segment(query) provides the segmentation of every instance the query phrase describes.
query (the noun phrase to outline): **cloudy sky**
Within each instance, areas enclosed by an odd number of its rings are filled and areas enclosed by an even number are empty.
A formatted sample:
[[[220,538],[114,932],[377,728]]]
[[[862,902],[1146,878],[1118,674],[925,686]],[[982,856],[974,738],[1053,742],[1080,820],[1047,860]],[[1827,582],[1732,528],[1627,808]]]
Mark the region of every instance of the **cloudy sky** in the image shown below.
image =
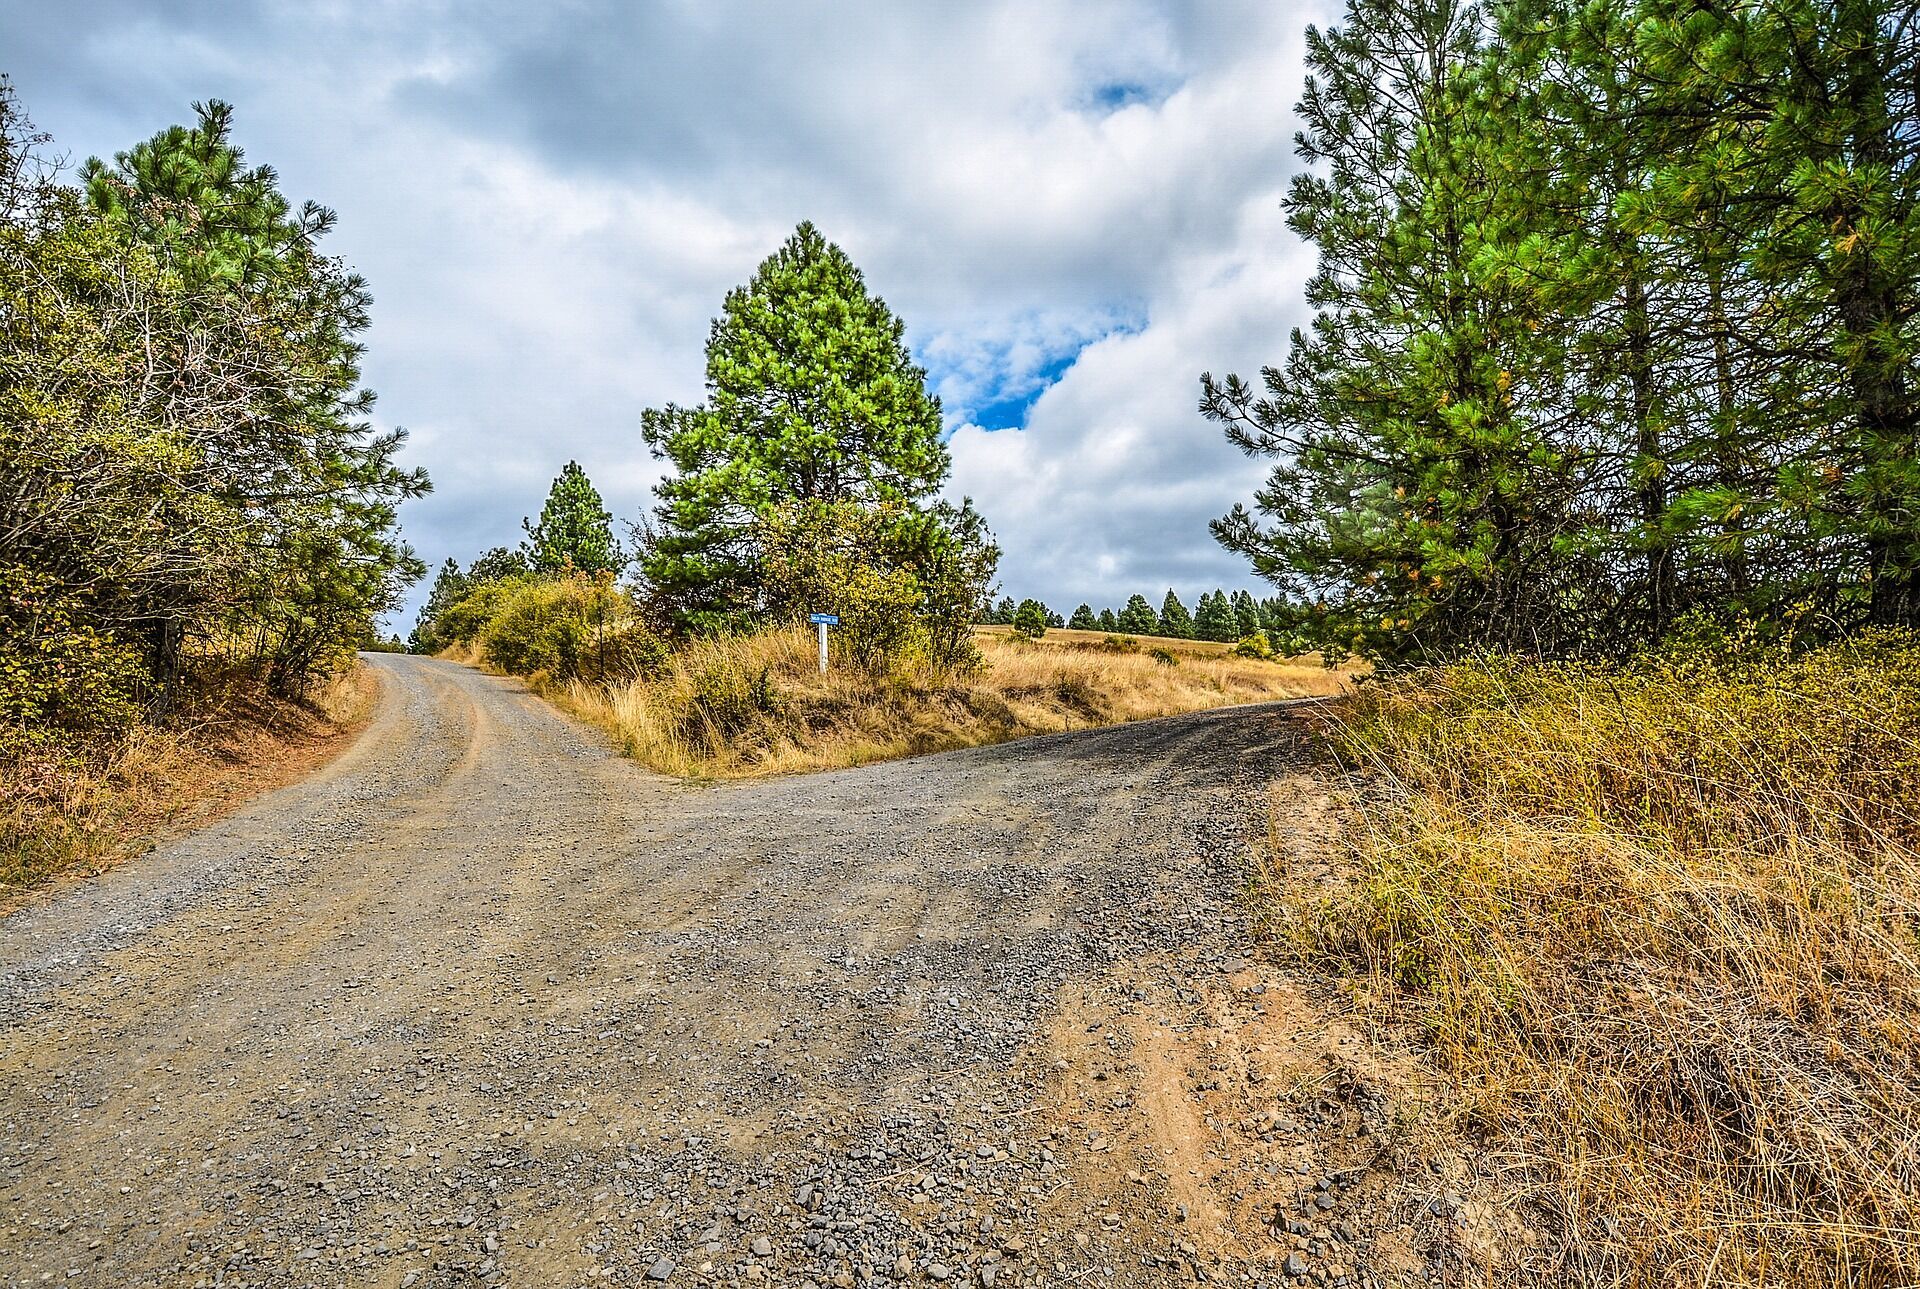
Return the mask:
[[[237,105],[237,136],[252,161],[274,164],[290,197],[319,199],[341,215],[329,247],[365,273],[377,296],[366,369],[382,423],[410,430],[409,458],[432,473],[436,492],[404,511],[406,535],[430,563],[512,541],[566,459],[580,460],[619,518],[641,514],[659,470],[637,434],[644,407],[700,399],[705,331],[722,298],[804,218],[845,247],[897,313],[945,406],[955,466],[950,491],[973,496],[1003,542],[1003,590],[1071,606],[1252,584],[1241,562],[1213,544],[1205,522],[1249,495],[1266,467],[1238,455],[1194,410],[1201,370],[1253,372],[1282,356],[1313,256],[1283,225],[1305,25],[1330,20],[1319,0],[736,4],[721,0],[471,3],[235,3],[0,0],[0,63],[32,117],[74,160],[124,149],[213,96]]]

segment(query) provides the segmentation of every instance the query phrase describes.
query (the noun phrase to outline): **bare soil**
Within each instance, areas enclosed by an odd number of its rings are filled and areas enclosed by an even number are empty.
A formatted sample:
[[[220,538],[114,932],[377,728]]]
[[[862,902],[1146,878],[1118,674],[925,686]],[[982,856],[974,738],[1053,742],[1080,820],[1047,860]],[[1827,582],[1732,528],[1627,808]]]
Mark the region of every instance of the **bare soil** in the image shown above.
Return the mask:
[[[699,789],[647,774],[516,684],[445,661],[377,654],[384,692],[371,726],[344,756],[180,841],[0,920],[0,1284],[128,1285],[972,1284],[1391,1283],[1441,1266],[1408,1223],[1404,1268],[1372,1273],[1366,1179],[1390,1164],[1388,1112],[1368,1090],[1384,1079],[1324,1008],[1259,959],[1245,895],[1249,830],[1265,827],[1268,784],[1305,764],[1296,724],[1278,705],[1210,712],[803,777]]]

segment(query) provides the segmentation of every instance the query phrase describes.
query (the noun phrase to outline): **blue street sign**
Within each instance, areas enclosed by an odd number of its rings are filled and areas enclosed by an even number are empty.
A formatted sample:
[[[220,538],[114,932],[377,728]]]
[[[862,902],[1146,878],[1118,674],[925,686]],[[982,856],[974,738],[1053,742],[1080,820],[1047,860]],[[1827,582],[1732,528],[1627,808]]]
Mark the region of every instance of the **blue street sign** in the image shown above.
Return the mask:
[[[839,625],[840,621],[838,615],[821,613],[812,613],[809,619],[810,623],[822,625]]]

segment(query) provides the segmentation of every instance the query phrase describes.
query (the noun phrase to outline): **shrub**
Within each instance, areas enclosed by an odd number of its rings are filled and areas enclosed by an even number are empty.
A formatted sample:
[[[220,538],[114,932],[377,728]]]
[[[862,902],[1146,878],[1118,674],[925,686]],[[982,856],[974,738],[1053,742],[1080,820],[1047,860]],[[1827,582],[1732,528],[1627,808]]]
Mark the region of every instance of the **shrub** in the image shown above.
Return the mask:
[[[684,711],[680,717],[681,737],[717,748],[753,726],[761,717],[776,713],[781,705],[772,684],[770,667],[746,668],[724,651],[714,651],[690,676]]]
[[[509,577],[483,583],[473,588],[439,615],[435,623],[435,639],[443,645],[472,645],[500,611],[508,599],[529,583],[528,577]]]
[[[1100,647],[1109,652],[1122,653],[1134,653],[1139,651],[1140,643],[1136,637],[1128,635],[1107,634],[1103,639]]]
[[[1241,638],[1234,647],[1233,651],[1236,656],[1259,660],[1272,660],[1277,654],[1265,631],[1256,631]]]
[[[527,676],[545,675],[554,679],[627,680],[664,661],[666,649],[634,616],[633,605],[612,583],[611,573],[576,573],[563,578],[490,584],[443,616],[456,618],[478,599],[485,599],[493,611],[478,631],[477,642],[483,659],[504,671]]]
[[[1175,654],[1164,647],[1154,647],[1149,652],[1149,656],[1153,658],[1156,663],[1168,667],[1177,667],[1180,663]]]
[[[939,505],[925,511],[901,505],[869,507],[846,503],[783,505],[761,519],[756,532],[767,616],[776,622],[801,620],[811,612],[832,612],[841,619],[833,644],[844,660],[875,673],[919,660],[949,673],[966,673],[980,664],[971,636],[971,617],[990,582],[999,554],[972,506]]]

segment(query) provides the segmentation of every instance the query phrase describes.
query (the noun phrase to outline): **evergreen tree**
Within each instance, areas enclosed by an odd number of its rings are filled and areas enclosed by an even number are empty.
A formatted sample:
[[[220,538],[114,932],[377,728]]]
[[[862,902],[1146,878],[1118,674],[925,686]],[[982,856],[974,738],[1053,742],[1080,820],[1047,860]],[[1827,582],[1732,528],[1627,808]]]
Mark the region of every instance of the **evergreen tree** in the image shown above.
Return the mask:
[[[1231,602],[1236,622],[1237,638],[1252,635],[1262,629],[1259,612],[1249,592],[1242,590],[1232,593]]]
[[[1166,637],[1189,639],[1194,636],[1194,622],[1192,616],[1170,587],[1164,598],[1158,621],[1158,634]]]
[[[691,408],[672,406],[645,413],[642,434],[657,456],[669,462],[674,472],[657,486],[659,531],[642,570],[657,592],[689,626],[715,625],[750,614],[761,605],[754,533],[757,521],[785,502],[914,504],[934,493],[949,469],[938,402],[904,345],[902,322],[868,289],[858,268],[809,223],[802,223],[786,244],[761,264],[752,281],[730,293],[707,341],[706,402]]]
[[[535,573],[553,574],[569,567],[586,573],[617,572],[626,561],[612,534],[610,513],[605,510],[600,495],[577,462],[569,461],[553,483],[538,522],[522,521],[526,531],[525,558]]]
[[[1005,596],[995,605],[992,616],[987,619],[989,624],[1004,625],[1011,625],[1018,607],[1014,599],[1009,596]]]
[[[1021,602],[1013,617],[1012,626],[1015,633],[1031,640],[1043,637],[1049,625],[1050,612],[1042,602],[1029,598]]]
[[[1098,616],[1098,629],[1108,633],[1118,633],[1120,629],[1117,618],[1111,607],[1103,607]]]
[[[1238,622],[1231,603],[1223,589],[1202,596],[1194,625],[1195,634],[1204,641],[1230,642],[1239,638]]]
[[[1132,635],[1155,635],[1160,633],[1158,620],[1151,606],[1144,596],[1136,594],[1130,597],[1118,615],[1116,625],[1120,632]]]
[[[148,551],[124,566],[141,571],[128,583],[93,569],[87,576],[92,612],[123,619],[121,638],[139,642],[169,701],[192,633],[250,640],[270,686],[291,693],[350,654],[423,567],[397,533],[397,506],[430,490],[425,474],[396,464],[405,432],[376,433],[367,418],[375,396],[360,385],[361,334],[370,322],[367,284],[317,245],[335,224],[333,213],[310,201],[295,211],[270,167],[248,165],[231,138],[232,110],[220,102],[196,106],[196,125],[170,127],[108,162],[87,161],[82,193],[16,182],[29,150],[17,146],[10,95],[0,87],[0,129],[7,133],[0,221],[28,257],[79,236],[93,243],[83,258],[33,268],[31,302],[0,301],[0,316],[63,319],[74,328],[111,320],[121,335],[105,335],[84,362],[88,382],[63,379],[56,395],[69,408],[119,406],[124,424],[82,469],[95,483],[124,482],[132,444],[164,445],[171,458],[140,500],[141,517],[121,533],[121,550],[147,532],[170,534],[177,559]],[[101,534],[112,528],[113,504],[72,490],[68,465],[54,463],[76,422],[51,435],[54,406],[26,386],[8,388],[16,404],[40,409],[35,461],[6,460],[8,485],[56,479],[63,510],[85,512]],[[14,548],[28,551],[38,539],[20,515],[0,518]],[[9,353],[3,364],[9,375],[66,370]],[[112,349],[124,334],[136,337],[139,351],[123,369]],[[12,339],[37,344],[58,342],[37,320]],[[116,371],[140,373],[124,390],[102,386]]]
[[[1286,364],[1264,371],[1264,397],[1237,377],[1203,379],[1202,409],[1245,451],[1281,458],[1255,502],[1267,525],[1240,506],[1213,526],[1217,538],[1273,581],[1336,595],[1340,626],[1367,647],[1386,652],[1411,650],[1418,639],[1535,644],[1545,634],[1564,635],[1580,608],[1581,569],[1547,555],[1575,524],[1581,457],[1543,434],[1525,413],[1539,362],[1524,299],[1481,278],[1496,274],[1480,243],[1508,228],[1499,177],[1514,128],[1486,129],[1505,87],[1479,76],[1486,21],[1478,8],[1451,0],[1351,0],[1341,30],[1308,33],[1309,80],[1301,104],[1300,155],[1318,169],[1297,176],[1286,203],[1292,228],[1318,245],[1321,260],[1307,296],[1318,311],[1310,331],[1294,333]]]
[[[1089,605],[1084,603],[1077,607],[1067,625],[1073,629],[1082,630],[1093,630],[1098,628],[1098,621]]]
[[[440,568],[416,619],[416,623],[408,641],[408,650],[415,653],[430,654],[437,652],[442,646],[434,632],[434,623],[444,610],[465,596],[469,589],[469,580],[461,571],[457,561],[449,557]]]
[[[525,577],[532,571],[524,554],[518,550],[506,547],[495,547],[482,554],[469,566],[464,575],[467,583],[471,586],[518,577]]]

